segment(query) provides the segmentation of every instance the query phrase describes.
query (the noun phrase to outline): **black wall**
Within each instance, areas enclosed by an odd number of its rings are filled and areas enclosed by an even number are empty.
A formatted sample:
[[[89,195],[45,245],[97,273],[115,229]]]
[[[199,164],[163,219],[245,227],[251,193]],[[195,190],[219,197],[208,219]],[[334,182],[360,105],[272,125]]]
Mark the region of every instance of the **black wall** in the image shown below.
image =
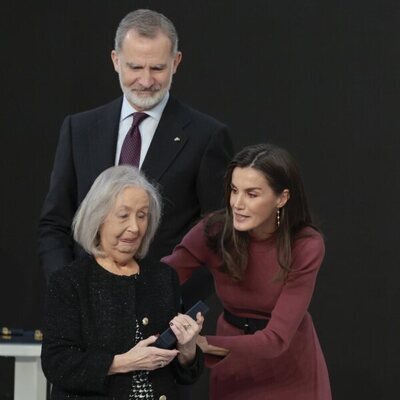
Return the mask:
[[[327,253],[311,309],[328,364],[335,399],[392,400],[398,391],[400,321],[398,307],[400,303],[400,279],[397,228],[399,224],[398,198],[400,194],[399,175],[400,33],[400,2],[387,0],[365,0],[217,1],[32,1],[3,3],[0,19],[2,50],[1,78],[0,215],[0,255],[2,262],[0,285],[0,325],[30,328],[40,327],[44,284],[36,254],[36,228],[40,210],[47,188],[60,125],[64,115],[97,106],[120,95],[119,85],[110,60],[115,28],[123,15],[135,8],[153,8],[168,15],[176,24],[184,57],[173,84],[173,94],[195,107],[231,125],[236,150],[247,144],[270,141],[288,148],[297,159],[302,169],[312,209],[326,237]],[[8,362],[0,362],[0,400],[9,399],[11,390],[5,383],[11,374]]]

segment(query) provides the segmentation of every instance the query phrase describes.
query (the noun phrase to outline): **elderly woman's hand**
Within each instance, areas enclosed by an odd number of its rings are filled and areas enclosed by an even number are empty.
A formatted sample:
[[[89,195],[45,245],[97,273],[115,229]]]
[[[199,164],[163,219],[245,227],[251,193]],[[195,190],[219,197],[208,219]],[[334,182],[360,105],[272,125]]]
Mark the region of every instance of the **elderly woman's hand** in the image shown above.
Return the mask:
[[[170,326],[175,335],[177,339],[177,349],[179,350],[178,361],[183,365],[187,365],[191,363],[195,357],[196,351],[196,343],[197,337],[201,330],[203,325],[204,318],[199,311],[196,316],[196,321],[189,316],[185,314],[179,314],[170,322]]]
[[[110,375],[118,373],[125,373],[138,370],[154,370],[168,365],[179,353],[177,349],[169,350],[161,349],[150,345],[154,343],[157,339],[157,336],[150,336],[150,337],[141,341],[126,353],[115,355],[108,373]]]

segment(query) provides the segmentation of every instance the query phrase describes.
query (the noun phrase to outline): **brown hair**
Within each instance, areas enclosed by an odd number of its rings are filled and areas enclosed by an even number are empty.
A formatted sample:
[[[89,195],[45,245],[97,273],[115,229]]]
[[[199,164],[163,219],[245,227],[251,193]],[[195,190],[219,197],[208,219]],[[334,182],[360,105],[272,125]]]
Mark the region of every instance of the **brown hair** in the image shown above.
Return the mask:
[[[234,156],[227,169],[224,181],[225,208],[210,215],[206,220],[205,229],[208,245],[211,249],[221,255],[223,261],[222,270],[235,280],[242,280],[247,266],[249,236],[248,232],[240,232],[234,229],[232,213],[230,202],[232,174],[235,168],[253,168],[262,173],[276,195],[281,194],[285,189],[289,190],[290,197],[285,206],[281,208],[280,224],[274,233],[276,244],[279,264],[281,268],[276,278],[283,281],[290,270],[292,261],[291,249],[295,236],[301,228],[308,226],[314,227],[309,211],[302,180],[296,163],[287,151],[271,144],[259,144],[246,147]]]

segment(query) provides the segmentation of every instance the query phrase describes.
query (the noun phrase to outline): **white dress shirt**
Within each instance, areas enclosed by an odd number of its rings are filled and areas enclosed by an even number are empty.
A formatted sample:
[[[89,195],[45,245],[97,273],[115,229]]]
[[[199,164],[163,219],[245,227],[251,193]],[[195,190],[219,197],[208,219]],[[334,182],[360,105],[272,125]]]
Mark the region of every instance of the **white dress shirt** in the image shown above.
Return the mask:
[[[139,168],[141,167],[151,143],[169,97],[169,91],[161,102],[151,109],[143,111],[150,116],[146,118],[140,123],[139,128],[141,136],[141,148]],[[131,106],[124,95],[121,111],[117,145],[115,159],[115,165],[118,165],[122,146],[128,132],[132,125],[133,119],[133,114],[138,111]]]

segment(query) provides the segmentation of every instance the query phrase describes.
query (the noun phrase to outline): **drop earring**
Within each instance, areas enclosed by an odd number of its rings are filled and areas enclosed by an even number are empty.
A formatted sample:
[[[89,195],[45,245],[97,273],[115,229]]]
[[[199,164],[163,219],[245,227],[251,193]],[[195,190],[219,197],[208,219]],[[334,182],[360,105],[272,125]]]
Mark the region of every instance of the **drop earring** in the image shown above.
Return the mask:
[[[277,209],[276,219],[277,225],[279,229],[280,223],[280,208]]]

